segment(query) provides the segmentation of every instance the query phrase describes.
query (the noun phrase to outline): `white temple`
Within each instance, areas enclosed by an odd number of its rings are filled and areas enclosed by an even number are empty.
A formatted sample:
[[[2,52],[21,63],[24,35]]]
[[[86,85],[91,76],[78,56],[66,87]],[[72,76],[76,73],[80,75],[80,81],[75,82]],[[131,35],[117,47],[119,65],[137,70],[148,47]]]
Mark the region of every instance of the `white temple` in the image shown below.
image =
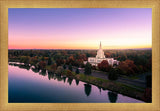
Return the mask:
[[[101,41],[100,43],[100,46],[97,52],[97,53],[96,57],[90,57],[89,56],[88,61],[93,67],[94,64],[96,66],[104,60],[107,60],[109,64],[109,65],[113,66],[114,65],[119,65],[119,61],[115,60],[113,59],[115,58],[105,58],[104,52],[101,45]],[[87,61],[84,61],[84,65],[85,63],[86,65]]]

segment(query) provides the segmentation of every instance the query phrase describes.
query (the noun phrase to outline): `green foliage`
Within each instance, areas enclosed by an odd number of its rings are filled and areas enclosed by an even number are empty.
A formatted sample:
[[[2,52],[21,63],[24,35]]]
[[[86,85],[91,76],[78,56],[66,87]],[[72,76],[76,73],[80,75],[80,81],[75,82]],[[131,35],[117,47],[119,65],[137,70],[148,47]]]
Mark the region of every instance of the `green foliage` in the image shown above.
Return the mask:
[[[79,69],[77,67],[76,72],[76,74],[79,74]]]
[[[118,78],[118,74],[117,69],[113,68],[112,68],[109,73],[108,78],[110,80],[117,80]]]
[[[21,56],[20,58],[20,62],[28,64],[29,62],[29,58],[31,57],[27,56]]]
[[[41,60],[44,61],[44,57],[42,57]]]
[[[58,66],[56,72],[54,73],[61,75],[64,71],[64,70],[62,66]]]
[[[66,69],[66,65],[64,63],[63,68]]]
[[[66,74],[69,78],[70,77],[75,75],[71,72],[73,71],[67,70]]]
[[[68,67],[69,70],[72,71],[72,66],[71,63]]]
[[[52,63],[52,61],[50,57],[48,59],[48,65],[51,65]]]
[[[23,63],[35,65],[41,61],[44,61],[48,64],[46,65],[50,65],[53,63],[49,60],[55,61],[57,64],[57,66],[61,66],[63,64],[67,64],[67,65],[71,64],[73,66],[85,68],[85,66],[83,63],[83,61],[87,61],[88,57],[95,57],[96,55],[96,51],[98,50],[13,50],[9,49],[8,52],[9,61],[18,62],[23,62]],[[121,72],[120,73],[125,75],[130,76],[140,73],[142,73],[147,72],[152,70],[152,49],[138,50],[134,49],[136,50],[104,50],[104,53],[106,57],[112,57],[117,60],[120,60],[120,63],[123,63],[119,65],[118,66]],[[100,67],[99,69],[103,71],[106,71],[105,65],[102,65],[101,69]],[[48,59],[44,59],[47,57],[48,57]],[[92,68],[95,69],[95,67]],[[133,64],[132,62],[133,60]]]
[[[85,72],[84,73],[88,75],[90,75],[92,71],[92,67],[90,63],[88,61],[85,66]]]

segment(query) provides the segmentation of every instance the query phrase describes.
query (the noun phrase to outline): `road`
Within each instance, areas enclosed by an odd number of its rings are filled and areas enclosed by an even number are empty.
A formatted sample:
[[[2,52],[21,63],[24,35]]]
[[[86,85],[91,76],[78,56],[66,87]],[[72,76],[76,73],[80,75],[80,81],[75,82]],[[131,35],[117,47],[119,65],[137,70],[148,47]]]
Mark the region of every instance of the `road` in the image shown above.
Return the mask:
[[[136,86],[135,87],[135,88],[140,89],[142,89],[138,87],[146,88],[145,80],[135,79],[135,80],[127,78],[121,77],[119,77],[118,80],[115,81],[128,85]],[[104,79],[108,80],[108,76],[107,76],[106,72],[98,71],[96,70],[92,70],[92,72],[91,76],[92,76]],[[84,75],[84,69],[80,69],[80,73],[83,73]],[[73,71],[77,70],[75,69],[77,68],[73,68]]]

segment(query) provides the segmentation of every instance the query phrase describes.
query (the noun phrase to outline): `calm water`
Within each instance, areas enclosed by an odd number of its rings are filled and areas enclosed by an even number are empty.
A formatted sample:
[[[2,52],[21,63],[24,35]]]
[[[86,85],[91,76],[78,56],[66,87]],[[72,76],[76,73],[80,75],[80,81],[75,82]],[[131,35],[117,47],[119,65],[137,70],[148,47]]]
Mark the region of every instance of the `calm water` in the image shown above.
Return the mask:
[[[13,103],[18,102],[22,102],[29,103],[27,102],[40,103],[47,103],[51,102],[56,103],[74,103],[72,102],[79,103],[104,103],[104,102],[108,103],[112,102],[123,103],[139,103],[144,101],[142,101],[119,94],[114,93],[108,90],[103,90],[103,89],[93,85],[90,85],[84,82],[78,81],[64,77],[59,76],[52,74],[50,74],[32,69],[28,68],[21,67],[9,65],[8,67],[9,71],[8,75],[9,79],[9,102]]]

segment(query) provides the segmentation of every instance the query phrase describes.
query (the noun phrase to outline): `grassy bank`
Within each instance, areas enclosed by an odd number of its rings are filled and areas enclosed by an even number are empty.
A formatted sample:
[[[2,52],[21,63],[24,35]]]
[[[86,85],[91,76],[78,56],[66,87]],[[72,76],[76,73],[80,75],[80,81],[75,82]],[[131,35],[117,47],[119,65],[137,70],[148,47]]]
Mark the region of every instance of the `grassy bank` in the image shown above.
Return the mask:
[[[115,92],[131,97],[144,101],[145,101],[144,99],[144,95],[145,91],[144,93],[145,90],[140,90],[134,87],[136,86],[133,86],[133,87],[130,85],[122,84],[122,83],[115,81],[108,80],[95,77],[83,74],[77,74],[74,72],[72,72],[68,74],[67,70],[66,69],[62,75],[66,75],[67,77],[74,78],[74,79],[89,83],[90,84],[92,84],[107,90],[111,90],[111,91]]]

